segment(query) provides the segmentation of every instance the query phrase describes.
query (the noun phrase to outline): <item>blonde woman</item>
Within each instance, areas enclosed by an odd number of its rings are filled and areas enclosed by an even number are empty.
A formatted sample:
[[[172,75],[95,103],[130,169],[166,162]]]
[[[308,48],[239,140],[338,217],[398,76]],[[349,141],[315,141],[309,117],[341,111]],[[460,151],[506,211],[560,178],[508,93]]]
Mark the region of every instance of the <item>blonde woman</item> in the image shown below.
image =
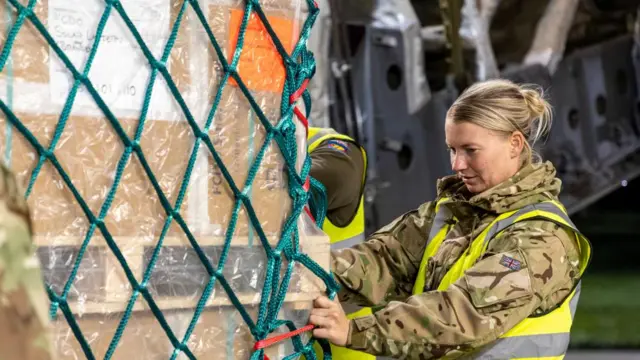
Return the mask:
[[[532,146],[551,128],[551,108],[539,90],[503,80],[494,80],[475,84],[461,95],[447,112],[445,135],[454,174],[437,182],[437,198],[403,215],[371,236],[366,243],[332,253],[332,272],[342,286],[339,301],[380,308],[373,315],[347,320],[338,301],[331,301],[324,297],[318,298],[310,320],[316,327],[314,335],[338,345],[380,356],[414,359],[451,358],[494,359],[563,359],[568,345],[571,326],[579,295],[581,277],[590,259],[591,246],[574,226],[558,198],[562,186],[551,163],[540,161]]]

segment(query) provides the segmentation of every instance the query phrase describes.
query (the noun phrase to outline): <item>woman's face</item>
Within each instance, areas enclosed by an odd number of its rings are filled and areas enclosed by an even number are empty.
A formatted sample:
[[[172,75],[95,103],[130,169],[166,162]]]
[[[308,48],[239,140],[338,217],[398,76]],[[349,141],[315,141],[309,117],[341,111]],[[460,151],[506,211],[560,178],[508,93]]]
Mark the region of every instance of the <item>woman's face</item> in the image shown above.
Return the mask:
[[[471,193],[478,194],[499,184],[516,174],[520,166],[520,158],[525,139],[519,131],[508,136],[468,122],[454,122],[448,118],[445,125],[446,142],[449,149],[452,169],[462,180]]]

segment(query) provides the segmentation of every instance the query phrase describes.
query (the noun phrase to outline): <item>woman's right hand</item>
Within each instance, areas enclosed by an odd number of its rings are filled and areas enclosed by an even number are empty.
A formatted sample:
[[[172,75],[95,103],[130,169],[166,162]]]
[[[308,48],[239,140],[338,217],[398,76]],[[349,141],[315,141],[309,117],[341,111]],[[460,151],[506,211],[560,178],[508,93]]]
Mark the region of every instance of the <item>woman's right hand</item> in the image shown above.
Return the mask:
[[[314,300],[314,307],[311,312],[310,318],[309,322],[317,327],[313,331],[313,335],[317,338],[326,339],[335,345],[341,346],[345,346],[347,342],[350,328],[350,321],[346,316],[338,299],[331,300],[325,296],[320,296]]]

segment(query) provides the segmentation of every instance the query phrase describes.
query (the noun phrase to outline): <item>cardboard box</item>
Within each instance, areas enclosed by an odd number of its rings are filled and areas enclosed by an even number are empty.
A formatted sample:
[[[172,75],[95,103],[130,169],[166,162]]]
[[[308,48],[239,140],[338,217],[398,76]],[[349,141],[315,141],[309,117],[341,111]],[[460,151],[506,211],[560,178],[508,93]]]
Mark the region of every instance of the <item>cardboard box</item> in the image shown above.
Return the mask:
[[[255,341],[238,312],[229,306],[206,310],[201,315],[187,344],[189,348],[197,359],[233,360],[249,360]],[[116,349],[113,353],[111,359],[169,359],[174,351],[174,347],[156,318],[149,312],[137,314],[129,320]],[[123,314],[114,314],[108,318],[92,315],[79,318],[78,323],[90,345],[95,358],[103,359]],[[53,336],[58,344],[63,344],[59,349],[59,359],[83,359],[87,357],[61,318],[62,327],[56,329]],[[193,316],[193,311],[165,312],[165,319],[176,337],[181,342]],[[264,349],[270,359],[280,359],[295,352],[291,340],[287,340]],[[300,310],[290,311],[284,305],[289,317],[296,319],[297,326],[303,326]],[[257,308],[247,308],[250,318],[257,319]],[[182,352],[177,359],[189,359]],[[310,334],[302,334],[304,343]]]
[[[69,85],[61,84],[64,76],[69,84],[72,79],[31,23],[27,20],[19,32],[11,54],[11,77],[7,78],[8,70],[2,73],[4,89],[12,87],[11,107],[18,117],[45,147],[49,145],[58,125]],[[93,213],[97,215],[113,182],[113,176],[125,148],[116,131],[85,91],[81,90],[71,110],[54,153]],[[140,147],[167,200],[174,206],[196,137],[183,112],[158,74],[150,108],[140,140]],[[197,124],[203,129],[222,78],[221,65],[193,11],[188,8],[167,64],[171,76],[190,108]],[[259,153],[268,133],[235,81],[227,81],[208,133],[212,142],[239,189],[243,191],[250,167]],[[140,159],[134,152],[128,161],[104,223],[114,236],[159,237],[167,216]],[[228,227],[236,201],[213,157],[201,141],[199,157],[179,211],[194,235],[222,236]],[[280,118],[281,91],[284,81],[284,69],[263,25],[255,13],[250,19],[238,68],[259,107],[274,126]],[[41,206],[34,206],[37,236],[84,236],[89,226],[81,209],[53,166],[46,161],[33,188],[32,203],[41,202]],[[252,185],[247,191],[264,232],[275,242],[291,207],[284,161],[276,142],[270,141]],[[73,55],[78,52],[60,34],[73,37],[73,27],[59,25],[98,17],[102,10],[87,5],[71,15],[66,14],[73,6],[64,0],[39,1],[34,12],[46,26],[48,20],[62,18],[48,26],[61,47]],[[208,13],[211,30],[227,55],[236,48],[235,41],[229,39],[230,34],[236,35],[243,13],[243,4],[222,6],[226,1],[211,1]],[[137,74],[132,84],[109,107],[129,138],[133,139],[137,130],[146,82]],[[268,1],[263,6],[287,50],[291,51],[302,23],[288,1]],[[126,48],[108,45],[133,39],[123,31],[105,32],[89,77],[99,93],[113,91],[118,86],[104,82],[109,69],[107,55]],[[10,143],[12,148],[10,163],[26,186],[39,157],[30,144],[14,130]],[[150,0],[151,4],[170,4],[171,21],[166,20],[165,38],[174,23],[182,2],[175,0]],[[250,236],[248,215],[242,205],[235,235]],[[78,48],[88,52],[93,27],[85,24],[82,34],[87,35]],[[123,60],[123,64],[142,69],[149,66],[140,53],[137,59]],[[169,231],[171,235],[180,237],[183,231],[174,221]],[[158,54],[162,52],[161,36],[153,43]],[[110,20],[117,28],[119,16],[113,9]],[[0,137],[5,151],[7,133],[2,131]],[[144,14],[147,9],[132,11],[125,5],[127,12]],[[84,62],[76,59],[75,63],[81,72]],[[7,17],[6,4],[0,10],[3,17]],[[156,93],[164,89],[164,93],[154,102]],[[202,101],[203,94],[209,94],[208,102]],[[304,137],[304,132],[299,124],[298,134]],[[3,115],[0,124],[5,129],[6,123]],[[135,96],[126,97],[133,87]],[[6,38],[6,32],[0,32],[0,39]],[[202,40],[200,48],[193,44]],[[123,71],[125,77],[132,71]]]
[[[202,141],[188,186],[182,189],[183,203],[178,211],[190,233],[189,237],[174,217],[166,230],[167,212],[144,167],[153,173],[165,198],[173,207],[181,194],[181,183],[197,138],[184,113],[159,72],[138,144],[144,160],[134,150],[126,161],[119,163],[126,149],[117,132],[122,131],[132,140],[139,131],[139,118],[150,72],[149,65],[117,11],[113,8],[88,77],[111,110],[105,115],[82,86],[64,124],[59,123],[74,79],[30,21],[26,19],[12,48],[9,61],[0,75],[0,97],[46,149],[57,131],[62,135],[52,151],[94,216],[100,214],[119,166],[124,169],[103,221],[115,244],[107,244],[99,227],[91,227],[82,208],[50,161],[45,161],[28,197],[34,223],[34,238],[47,280],[58,293],[64,286],[83,243],[88,242],[80,269],[69,294],[69,304],[86,336],[97,348],[96,357],[102,357],[110,340],[112,330],[134,291],[110,245],[116,245],[137,281],[141,282],[161,234],[167,233],[147,286],[161,309],[169,313],[193,311],[210,276],[193,251],[190,241],[197,241],[215,268],[217,264],[236,201],[218,166]],[[207,133],[238,188],[249,196],[256,215],[270,243],[275,246],[291,207],[284,160],[275,142],[268,143],[252,186],[245,189],[246,179],[268,133],[235,81],[227,81]],[[166,65],[193,119],[203,131],[225,73],[194,10],[188,5]],[[251,16],[237,70],[269,122],[275,125],[280,118],[284,67],[259,18]],[[104,10],[103,1],[40,0],[33,10],[81,74],[90,51],[97,23]],[[242,303],[254,306],[258,301],[267,258],[256,232],[251,228],[246,209],[241,205],[224,274]],[[155,57],[159,59],[183,2],[176,0],[125,1],[122,5]],[[226,358],[215,348],[225,341],[236,345],[232,358],[249,358],[251,343],[238,331],[228,340],[226,335],[217,335],[221,314],[232,312],[230,301],[219,285],[206,305],[207,313],[190,339],[203,358]],[[144,348],[144,359],[163,358],[171,346],[149,310],[149,306],[140,296],[114,359],[139,356]],[[202,7],[213,33],[228,60],[237,45],[235,39],[243,15],[244,1],[212,0]],[[41,156],[8,121],[4,113],[0,113],[0,149],[26,188]],[[260,2],[284,48],[291,52],[307,13],[305,0],[273,0]],[[306,310],[325,285],[298,264],[284,306],[290,309]],[[329,267],[329,238],[312,230],[301,234],[300,249],[325,268]],[[56,322],[57,348],[64,359],[68,350],[82,358],[72,333],[63,319]],[[16,14],[12,6],[0,3],[0,41],[3,47]],[[306,150],[304,128],[297,122],[299,151],[298,172]],[[136,333],[147,333],[143,347],[134,339]],[[109,117],[117,118],[121,129],[110,124]]]

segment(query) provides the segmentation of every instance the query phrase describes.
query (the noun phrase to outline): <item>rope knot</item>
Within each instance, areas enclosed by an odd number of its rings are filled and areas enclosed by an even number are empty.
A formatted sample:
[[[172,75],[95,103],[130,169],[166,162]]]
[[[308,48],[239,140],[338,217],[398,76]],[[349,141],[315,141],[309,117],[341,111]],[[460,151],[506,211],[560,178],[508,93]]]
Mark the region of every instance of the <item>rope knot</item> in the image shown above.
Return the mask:
[[[241,192],[236,195],[238,200],[242,202],[243,204],[247,204],[250,203],[250,200],[248,196],[243,192]]]
[[[166,62],[161,60],[156,60],[153,65],[154,65],[155,68],[161,71],[165,70],[166,68]]]
[[[29,17],[33,16],[33,9],[32,9],[28,7],[24,7],[22,11],[25,17]]]
[[[295,61],[289,56],[284,56],[283,59],[284,63],[288,70],[290,70],[294,73],[297,73],[299,70],[300,64]]]
[[[280,130],[281,134],[285,136],[290,135],[292,131],[295,132],[295,127],[291,121],[286,121],[284,122],[283,122],[280,128]]]
[[[297,187],[290,188],[289,195],[293,198],[294,202],[294,204],[305,203],[306,203],[307,198],[304,197],[308,194],[304,188],[300,186],[295,186]]]
[[[40,155],[46,159],[52,159],[53,157],[53,151],[48,149],[44,151],[42,151],[44,152]]]
[[[132,150],[136,152],[138,152],[140,149],[140,140],[138,139],[133,139],[135,140],[131,141],[131,145],[130,145]]]
[[[256,340],[259,341],[265,338],[268,334],[266,330],[259,328],[255,328],[251,330],[251,333]]]
[[[73,72],[74,79],[85,85],[90,82],[87,76],[79,72]]]
[[[198,128],[194,135],[198,138],[204,141],[205,139],[206,141],[207,134],[201,130],[199,129]]]
[[[315,357],[315,351],[312,345],[311,344],[307,344],[302,348],[301,353],[307,358]]]
[[[180,351],[181,352],[187,352],[185,351],[189,348],[185,345],[187,344],[182,343],[178,343],[177,345],[176,343],[176,349]]]

